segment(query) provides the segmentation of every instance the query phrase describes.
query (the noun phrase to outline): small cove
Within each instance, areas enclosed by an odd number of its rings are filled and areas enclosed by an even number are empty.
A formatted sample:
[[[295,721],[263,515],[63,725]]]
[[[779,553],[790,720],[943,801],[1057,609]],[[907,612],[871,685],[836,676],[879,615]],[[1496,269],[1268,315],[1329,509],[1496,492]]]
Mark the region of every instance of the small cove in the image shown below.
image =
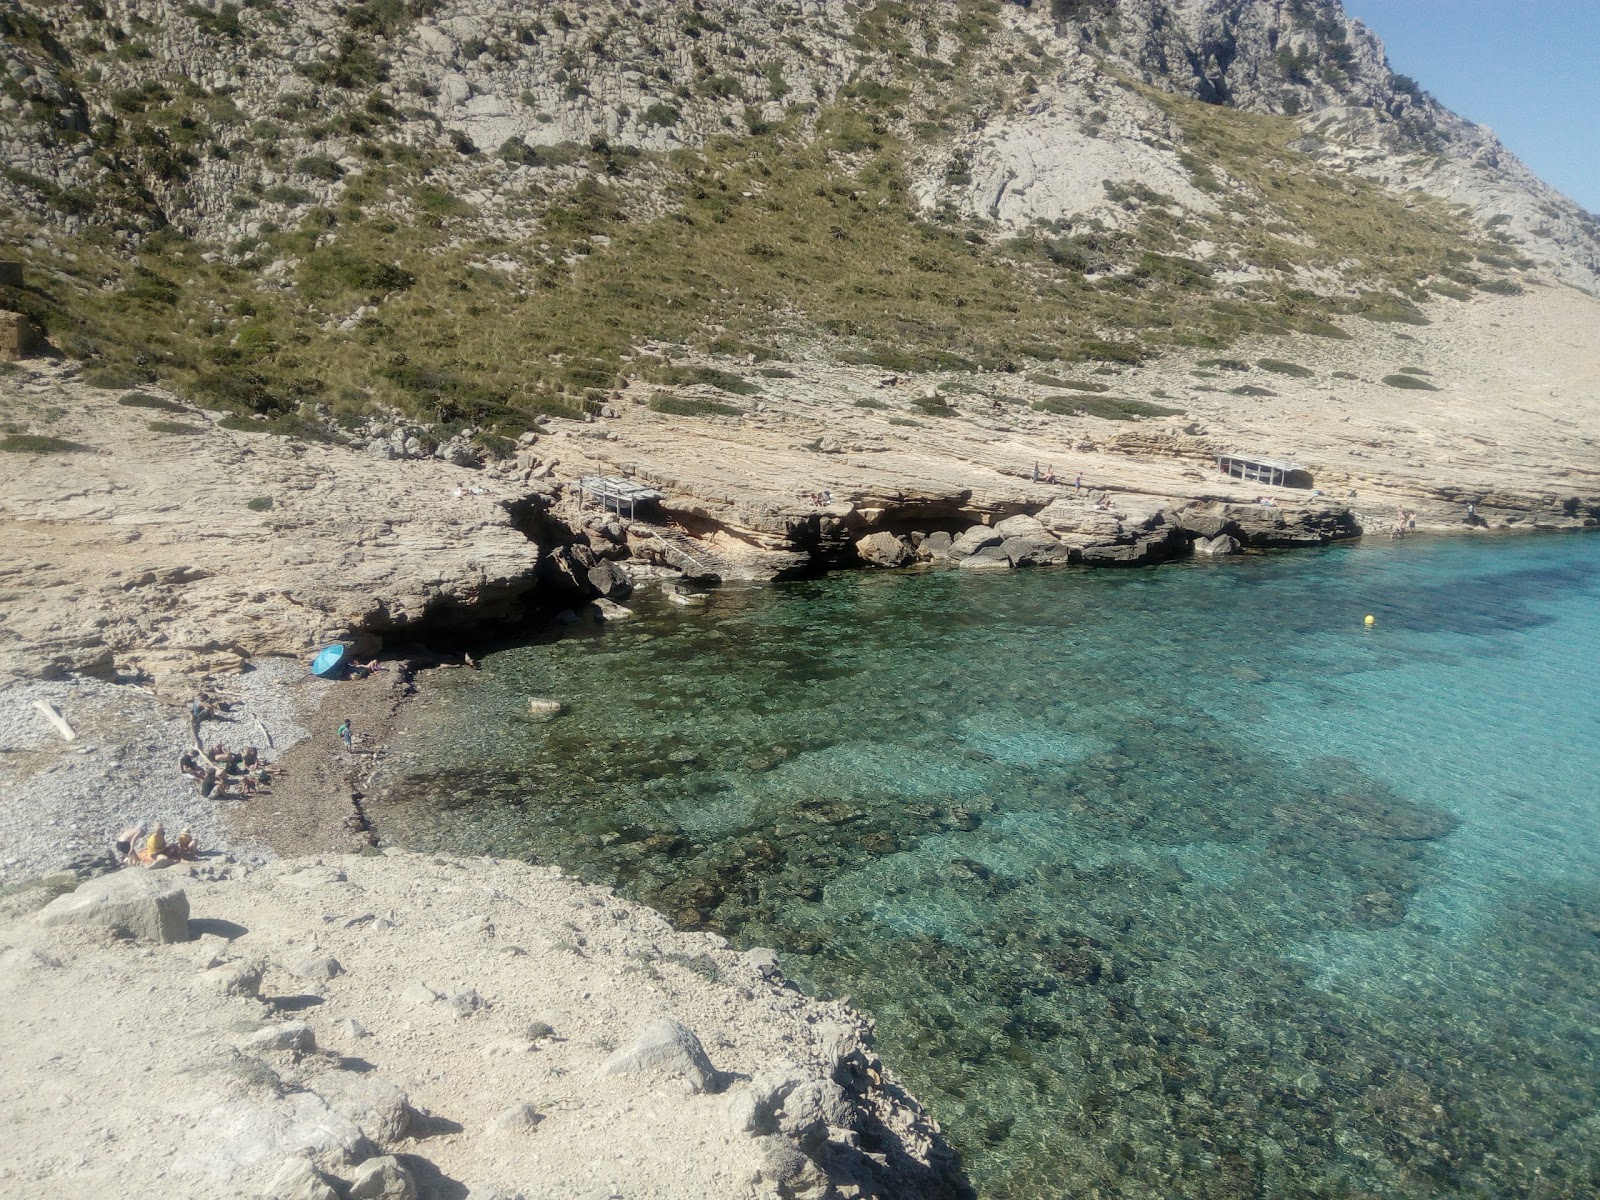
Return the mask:
[[[397,746],[382,823],[412,847],[544,859],[745,943],[777,946],[788,974],[813,991],[849,994],[878,1020],[882,1055],[945,1125],[983,1197],[1568,1196],[1600,1191],[1600,873],[1600,538],[1526,537],[1367,544],[1134,571],[872,574],[715,591],[703,610],[640,604],[643,621],[506,648],[427,694]],[[526,717],[527,695],[557,696],[569,712],[542,725]]]

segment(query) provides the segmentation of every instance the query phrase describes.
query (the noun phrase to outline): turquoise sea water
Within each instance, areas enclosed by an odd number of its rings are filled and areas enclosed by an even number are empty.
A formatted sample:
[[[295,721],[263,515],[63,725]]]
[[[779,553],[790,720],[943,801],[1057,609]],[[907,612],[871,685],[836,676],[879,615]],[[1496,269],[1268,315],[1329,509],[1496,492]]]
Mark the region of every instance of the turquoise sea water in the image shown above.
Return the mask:
[[[504,650],[434,693],[400,765],[384,823],[411,845],[540,857],[649,901],[680,920],[783,951],[786,971],[816,991],[848,994],[877,1018],[882,1055],[943,1122],[983,1197],[1574,1197],[1600,1195],[1600,537],[1529,537],[1358,545],[1133,571],[869,574],[716,591],[703,611],[644,607],[645,621]],[[542,725],[525,716],[528,694],[562,698],[569,713]]]

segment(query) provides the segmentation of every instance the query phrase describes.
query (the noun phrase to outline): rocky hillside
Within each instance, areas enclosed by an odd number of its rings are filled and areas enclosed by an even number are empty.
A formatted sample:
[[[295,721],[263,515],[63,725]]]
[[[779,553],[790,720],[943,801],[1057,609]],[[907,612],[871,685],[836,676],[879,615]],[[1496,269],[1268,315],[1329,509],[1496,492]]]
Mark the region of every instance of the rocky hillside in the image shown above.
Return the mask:
[[[1428,305],[1555,279],[1600,292],[1600,224],[1531,176],[1490,134],[1452,115],[1387,66],[1380,43],[1333,0],[1055,0],[1028,5],[989,0],[779,0],[773,4],[427,0],[180,2],[0,0],[0,234],[28,263],[28,287],[0,293],[108,382],[165,381],[190,396],[302,432],[306,416],[351,422],[377,407],[476,433],[488,449],[506,449],[534,412],[602,407],[631,381],[650,382],[669,409],[684,385],[708,382],[735,396],[758,389],[753,363],[836,361],[902,370],[1023,371],[1066,363],[1133,364],[1184,347],[1222,348],[1251,333],[1352,336],[1368,321],[1423,322]]]

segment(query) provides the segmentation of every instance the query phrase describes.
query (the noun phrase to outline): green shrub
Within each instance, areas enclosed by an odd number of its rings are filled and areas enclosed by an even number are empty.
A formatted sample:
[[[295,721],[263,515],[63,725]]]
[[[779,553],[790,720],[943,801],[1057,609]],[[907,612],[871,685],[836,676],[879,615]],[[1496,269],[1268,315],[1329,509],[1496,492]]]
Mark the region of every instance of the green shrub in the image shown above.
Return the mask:
[[[118,399],[117,403],[121,406],[153,410],[172,413],[188,414],[190,410],[184,405],[162,398],[139,392],[131,392]]]
[[[147,428],[152,432],[165,434],[188,435],[202,434],[206,432],[205,427],[181,422],[157,420],[147,422]]]
[[[270,496],[260,496],[251,499],[246,502],[246,508],[252,511],[259,512],[270,511],[274,506],[274,499]]]
[[[757,385],[733,373],[706,366],[674,366],[662,367],[651,376],[655,382],[673,386],[706,385],[737,395],[758,395],[761,390]]]
[[[1140,418],[1180,415],[1182,410],[1139,401],[1104,395],[1070,397],[1049,397],[1034,401],[1032,406],[1035,410],[1060,415],[1083,415],[1112,420],[1132,420]]]
[[[669,127],[676,126],[681,120],[681,110],[674,105],[663,102],[655,102],[650,105],[641,116],[642,121],[647,125],[658,127]]]
[[[25,434],[12,434],[0,439],[0,451],[37,454],[81,452],[90,451],[90,447],[62,439],[43,435]]]
[[[656,393],[648,403],[649,409],[659,413],[681,416],[723,416],[738,417],[743,415],[743,410],[733,406],[709,400],[677,396],[666,393]]]
[[[1407,375],[1424,376],[1431,376],[1433,372],[1417,367],[1403,367],[1399,369],[1399,373]]]
[[[86,369],[81,376],[84,383],[92,387],[105,390],[123,390],[137,386],[140,381],[121,369],[108,366]]]
[[[1415,390],[1436,391],[1441,390],[1428,381],[1409,374],[1394,374],[1383,377],[1382,382],[1391,387],[1407,390]]]
[[[888,408],[887,405],[874,399],[866,398],[853,401],[853,407],[871,410],[884,410]]]
[[[757,373],[766,378],[787,379],[793,379],[797,377],[794,371],[781,367],[763,367],[758,369]]]
[[[1084,382],[1062,379],[1048,374],[1034,373],[1027,376],[1028,381],[1044,386],[1088,393],[1105,393],[1110,391],[1109,385],[1091,382]]]
[[[1284,361],[1267,358],[1259,359],[1256,365],[1263,370],[1286,376],[1298,378],[1309,378],[1314,376],[1315,372],[1300,365]]]
[[[1478,285],[1481,291],[1499,295],[1513,296],[1522,294],[1526,289],[1520,284],[1512,280],[1500,279],[1489,279]]]

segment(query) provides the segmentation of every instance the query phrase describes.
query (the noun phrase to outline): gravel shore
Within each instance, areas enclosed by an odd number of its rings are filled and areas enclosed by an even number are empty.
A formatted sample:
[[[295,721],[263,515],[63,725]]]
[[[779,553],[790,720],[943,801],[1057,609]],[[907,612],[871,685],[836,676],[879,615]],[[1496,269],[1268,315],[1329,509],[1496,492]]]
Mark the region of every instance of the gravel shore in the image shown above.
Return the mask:
[[[194,782],[178,772],[178,757],[193,744],[187,705],[135,685],[76,679],[69,681],[14,684],[0,693],[0,887],[8,886],[106,854],[120,829],[137,822],[162,821],[170,832],[189,827],[204,847],[224,846],[246,861],[264,861],[270,854],[266,837],[230,837],[230,810],[257,802],[202,798]],[[206,745],[220,742],[235,750],[253,744],[274,764],[308,738],[307,721],[337,685],[310,677],[301,663],[269,658],[215,683],[216,692],[241,706],[221,720],[203,721],[199,734]],[[77,740],[66,742],[35,705],[39,700],[54,706],[74,730]]]

